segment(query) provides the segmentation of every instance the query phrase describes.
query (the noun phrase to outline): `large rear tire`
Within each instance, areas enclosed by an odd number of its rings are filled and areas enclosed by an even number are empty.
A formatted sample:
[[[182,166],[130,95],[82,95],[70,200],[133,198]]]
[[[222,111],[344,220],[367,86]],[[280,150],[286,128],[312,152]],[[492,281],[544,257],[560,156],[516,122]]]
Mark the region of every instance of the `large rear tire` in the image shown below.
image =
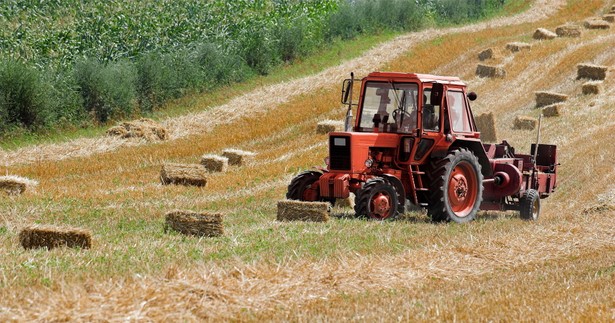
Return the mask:
[[[286,199],[305,201],[321,201],[319,185],[318,184],[318,180],[322,175],[322,173],[315,171],[306,171],[301,173],[292,179],[288,187],[286,195]]]
[[[534,221],[538,219],[540,211],[540,197],[538,192],[533,189],[528,189],[522,196],[520,200],[520,217],[525,220]]]
[[[464,148],[450,152],[445,158],[434,161],[432,165],[430,174],[431,182],[430,189],[431,193],[428,210],[428,215],[435,221],[453,221],[459,223],[465,223],[473,220],[482,202],[483,186],[483,176],[481,172],[481,167],[477,157],[470,151]]]
[[[367,217],[378,220],[382,220],[394,218],[398,215],[398,194],[394,186],[384,179],[379,177],[368,180],[357,193],[355,199],[355,213],[357,217]]]

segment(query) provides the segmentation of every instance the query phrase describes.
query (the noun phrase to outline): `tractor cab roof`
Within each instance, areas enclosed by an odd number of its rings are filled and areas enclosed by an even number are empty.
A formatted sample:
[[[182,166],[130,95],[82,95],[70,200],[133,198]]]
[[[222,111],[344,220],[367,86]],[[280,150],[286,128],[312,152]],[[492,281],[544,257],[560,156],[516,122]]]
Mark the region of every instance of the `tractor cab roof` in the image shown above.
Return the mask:
[[[456,85],[465,86],[466,84],[461,81],[459,77],[443,76],[439,76],[427,74],[408,73],[392,72],[371,72],[366,78],[370,80],[381,81],[406,82],[411,81],[423,83],[435,83],[452,84]]]

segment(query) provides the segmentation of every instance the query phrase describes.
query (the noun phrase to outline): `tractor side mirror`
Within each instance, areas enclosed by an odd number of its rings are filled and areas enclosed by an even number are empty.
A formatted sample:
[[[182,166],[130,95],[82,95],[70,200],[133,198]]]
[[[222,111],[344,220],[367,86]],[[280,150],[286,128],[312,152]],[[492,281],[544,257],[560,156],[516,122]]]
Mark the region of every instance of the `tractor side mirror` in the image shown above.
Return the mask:
[[[345,79],[343,82],[342,90],[341,103],[344,104],[348,104],[349,102],[349,97],[353,84],[353,80],[351,79]]]
[[[475,101],[477,98],[478,97],[476,93],[475,92],[471,92],[467,94],[468,99],[471,101]]]
[[[430,98],[430,103],[433,105],[439,105],[442,101],[443,96],[444,88],[443,84],[439,83],[434,83],[431,89]]]

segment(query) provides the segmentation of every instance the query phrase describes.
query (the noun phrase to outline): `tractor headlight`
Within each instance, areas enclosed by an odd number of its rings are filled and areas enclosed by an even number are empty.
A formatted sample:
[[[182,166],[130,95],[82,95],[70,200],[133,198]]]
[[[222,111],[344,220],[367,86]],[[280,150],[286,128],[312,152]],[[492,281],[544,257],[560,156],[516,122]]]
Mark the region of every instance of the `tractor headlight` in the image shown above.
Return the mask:
[[[369,158],[365,161],[365,165],[367,168],[371,168],[372,167],[374,163],[373,159]]]

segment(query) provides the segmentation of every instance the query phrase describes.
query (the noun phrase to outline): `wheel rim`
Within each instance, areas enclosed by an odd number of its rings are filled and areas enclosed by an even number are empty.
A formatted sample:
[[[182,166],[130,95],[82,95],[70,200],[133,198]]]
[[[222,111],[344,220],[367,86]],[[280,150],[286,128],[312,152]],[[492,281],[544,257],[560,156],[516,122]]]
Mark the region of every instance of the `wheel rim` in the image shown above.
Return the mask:
[[[540,201],[537,197],[533,202],[532,205],[531,215],[533,220],[536,220],[538,217],[540,209]]]
[[[392,207],[391,202],[391,196],[386,192],[378,192],[371,197],[370,204],[370,217],[377,219],[384,219],[389,217],[391,212]]]
[[[475,171],[471,164],[465,162],[461,162],[455,166],[450,175],[448,185],[448,198],[451,210],[459,217],[465,217],[469,215],[473,209],[477,196],[478,185]]]

